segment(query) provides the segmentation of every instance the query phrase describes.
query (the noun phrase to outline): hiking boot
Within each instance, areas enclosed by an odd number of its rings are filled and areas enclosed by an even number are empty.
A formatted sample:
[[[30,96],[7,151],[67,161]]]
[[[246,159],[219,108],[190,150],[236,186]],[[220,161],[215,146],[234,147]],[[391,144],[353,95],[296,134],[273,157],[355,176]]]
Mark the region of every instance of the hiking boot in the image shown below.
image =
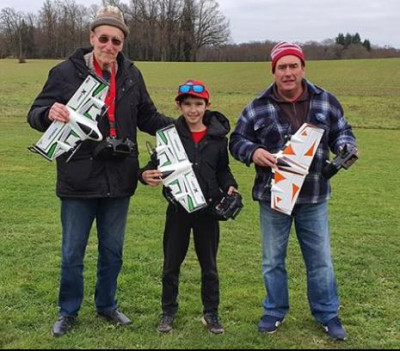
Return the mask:
[[[168,333],[172,330],[173,326],[173,322],[175,317],[173,315],[169,315],[164,313],[161,316],[160,321],[157,327],[157,331],[161,332],[162,333]]]
[[[264,315],[260,320],[258,324],[258,330],[261,332],[267,333],[271,334],[275,332],[278,328],[284,321],[284,317],[281,318],[269,315]]]
[[[323,327],[328,335],[332,338],[336,340],[346,340],[347,336],[347,334],[341,322],[340,317],[336,316],[323,325]]]
[[[213,333],[214,334],[220,334],[224,333],[224,329],[221,323],[219,322],[218,315],[214,313],[205,313],[203,316],[202,321],[204,325],[208,327],[209,332]]]

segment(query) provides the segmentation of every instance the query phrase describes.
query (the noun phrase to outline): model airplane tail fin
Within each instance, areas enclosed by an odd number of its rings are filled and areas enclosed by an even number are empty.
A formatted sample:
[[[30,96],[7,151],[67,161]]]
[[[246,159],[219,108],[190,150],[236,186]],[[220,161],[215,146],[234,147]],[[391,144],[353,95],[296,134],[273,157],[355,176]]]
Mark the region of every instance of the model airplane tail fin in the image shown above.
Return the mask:
[[[46,160],[51,161],[52,161],[52,158],[47,155],[44,151],[35,145],[31,145],[33,146],[28,147],[28,150],[34,153],[36,153],[44,157]]]

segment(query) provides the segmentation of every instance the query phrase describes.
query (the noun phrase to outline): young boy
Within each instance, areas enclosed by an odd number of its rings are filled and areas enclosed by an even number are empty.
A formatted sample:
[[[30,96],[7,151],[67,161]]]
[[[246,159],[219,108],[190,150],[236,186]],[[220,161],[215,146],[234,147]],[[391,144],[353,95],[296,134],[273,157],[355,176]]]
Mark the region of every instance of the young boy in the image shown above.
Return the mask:
[[[189,244],[191,228],[193,229],[194,245],[201,268],[201,295],[203,306],[203,323],[211,333],[220,334],[225,331],[219,320],[218,316],[219,296],[219,282],[216,259],[219,241],[219,222],[211,213],[211,206],[222,196],[224,192],[230,194],[237,191],[238,186],[230,170],[227,146],[228,141],[227,137],[230,127],[228,119],[219,112],[208,110],[210,97],[209,92],[203,82],[196,80],[188,80],[179,86],[176,104],[182,115],[175,121],[175,125],[204,196],[208,203],[208,207],[189,213],[179,204],[170,202],[167,209],[163,243],[164,261],[162,279],[162,313],[157,331],[167,333],[171,331],[174,319],[178,309],[177,299],[178,295],[180,267],[186,256]],[[151,162],[140,171],[139,178],[144,184],[155,186],[161,182],[161,172],[156,169],[156,165]],[[163,188],[164,195],[167,189]]]

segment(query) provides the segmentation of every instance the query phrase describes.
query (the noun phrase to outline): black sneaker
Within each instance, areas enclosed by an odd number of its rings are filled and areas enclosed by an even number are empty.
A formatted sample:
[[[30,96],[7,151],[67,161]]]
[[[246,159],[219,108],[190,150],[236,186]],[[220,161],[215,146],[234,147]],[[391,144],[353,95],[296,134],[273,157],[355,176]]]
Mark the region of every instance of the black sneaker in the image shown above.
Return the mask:
[[[124,326],[126,326],[132,323],[130,319],[125,315],[117,309],[113,310],[115,311],[104,313],[106,312],[97,312],[98,316],[108,321],[113,324]]]
[[[55,323],[52,328],[51,332],[54,337],[59,337],[64,335],[70,331],[75,323],[76,317],[72,316],[62,316],[60,315]]]
[[[218,315],[214,313],[205,313],[203,316],[202,321],[204,325],[208,327],[209,332],[213,333],[214,334],[220,334],[224,333],[224,329],[220,322],[219,323]]]
[[[336,316],[323,325],[323,327],[328,335],[332,338],[336,340],[346,340],[347,336],[347,334],[341,322],[340,317]]]
[[[173,315],[169,315],[164,313],[161,316],[160,321],[157,327],[157,331],[164,333],[168,333],[172,330],[173,326],[173,322],[175,317]]]
[[[277,331],[278,327],[284,322],[284,317],[281,318],[269,315],[266,315],[262,317],[258,323],[258,329],[260,332],[267,333],[271,334]]]

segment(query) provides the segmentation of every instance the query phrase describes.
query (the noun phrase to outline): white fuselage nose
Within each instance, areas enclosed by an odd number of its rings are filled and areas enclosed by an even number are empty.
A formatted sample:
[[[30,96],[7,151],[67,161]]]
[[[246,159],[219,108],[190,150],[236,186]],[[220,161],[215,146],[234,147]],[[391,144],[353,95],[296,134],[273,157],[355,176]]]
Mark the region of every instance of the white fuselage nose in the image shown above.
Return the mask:
[[[73,126],[73,129],[78,135],[81,140],[90,139],[96,141],[101,141],[103,137],[100,131],[97,126],[97,122],[90,119],[81,114],[80,114],[68,107],[67,107],[70,113],[70,119],[69,123]]]

